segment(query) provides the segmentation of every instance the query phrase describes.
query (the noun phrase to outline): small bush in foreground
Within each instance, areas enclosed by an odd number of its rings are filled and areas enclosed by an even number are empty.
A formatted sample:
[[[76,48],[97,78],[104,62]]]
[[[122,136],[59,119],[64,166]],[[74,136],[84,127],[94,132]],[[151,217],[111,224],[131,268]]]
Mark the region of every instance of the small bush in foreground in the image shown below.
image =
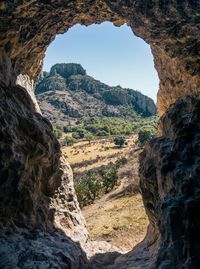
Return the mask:
[[[116,184],[117,186],[118,179],[117,170],[118,169],[114,166],[109,169],[108,170],[104,169],[100,171],[100,174],[102,178],[102,181],[104,192],[107,193],[113,189]]]
[[[81,207],[85,206],[94,202],[95,199],[112,190],[118,183],[118,168],[119,168],[117,164],[109,164],[108,166],[104,167],[100,167],[91,172],[88,173],[82,176],[76,181],[75,182],[75,189],[80,206]]]

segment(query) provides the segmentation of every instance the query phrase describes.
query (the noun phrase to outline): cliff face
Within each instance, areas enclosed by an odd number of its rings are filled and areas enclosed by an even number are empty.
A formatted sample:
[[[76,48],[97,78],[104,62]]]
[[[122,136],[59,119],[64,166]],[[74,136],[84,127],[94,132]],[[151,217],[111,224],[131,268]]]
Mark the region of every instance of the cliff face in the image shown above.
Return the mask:
[[[73,177],[71,169],[68,163],[61,154],[60,146],[53,134],[50,122],[37,113],[33,102],[30,96],[26,90],[20,86],[8,87],[0,83],[0,136],[1,140],[0,151],[1,156],[0,161],[0,224],[1,228],[0,237],[0,268],[13,268],[18,265],[18,268],[27,268],[26,265],[19,265],[23,256],[30,268],[33,268],[34,256],[31,259],[30,253],[35,251],[35,257],[43,255],[43,260],[48,260],[48,250],[34,249],[37,248],[31,240],[31,233],[35,234],[35,242],[39,245],[52,243],[50,235],[57,229],[57,238],[53,238],[55,246],[58,241],[66,240],[66,248],[69,244],[75,252],[68,255],[79,255],[81,259],[76,261],[77,264],[84,261],[82,253],[80,249],[72,240],[85,243],[88,238],[85,222],[80,211],[73,187]],[[65,257],[66,252],[62,252],[63,245],[58,247]],[[14,231],[15,235],[9,234],[9,231]],[[54,254],[53,246],[49,251]],[[62,235],[65,233],[68,235],[68,238]]]
[[[82,120],[83,121],[96,116],[100,117],[105,116],[131,118],[139,116],[143,117],[157,114],[156,113],[156,107],[152,99],[151,99],[137,91],[129,89],[124,89],[119,86],[117,87],[111,87],[87,75],[85,70],[78,64],[55,64],[48,75],[46,72],[44,76],[42,73],[37,82],[35,90],[36,96],[44,116],[48,118],[54,125],[59,126],[72,124],[78,120]]]
[[[199,230],[200,218],[198,212],[200,204],[200,196],[199,192],[200,186],[199,179],[200,165],[199,161],[200,151],[200,135],[199,137],[200,127],[198,123],[200,119],[200,101],[192,97],[187,97],[178,101],[173,105],[169,109],[162,118],[160,123],[163,135],[151,141],[145,148],[144,152],[142,153],[140,163],[141,186],[144,204],[151,224],[153,226],[156,236],[160,238],[158,257],[156,261],[156,268],[198,268],[200,260],[199,256],[200,246]]]
[[[111,255],[96,255],[92,262],[98,268],[102,268],[103,264],[109,268],[176,268],[199,268],[199,219],[198,212],[200,203],[199,196],[199,122],[200,54],[199,46],[200,38],[199,23],[200,1],[146,1],[140,0],[96,1],[82,0],[68,1],[64,0],[56,1],[35,0],[7,1],[2,0],[0,4],[0,93],[0,141],[0,200],[0,222],[2,228],[0,232],[0,268],[9,268],[82,268],[86,260],[80,246],[70,238],[87,238],[87,233],[74,194],[70,169],[61,155],[59,146],[52,132],[50,124],[41,116],[31,88],[33,84],[31,79],[35,79],[40,72],[46,48],[58,33],[62,33],[77,23],[88,24],[110,21],[118,25],[128,23],[136,34],[150,44],[160,79],[160,88],[158,96],[158,113],[163,116],[160,127],[160,137],[150,142],[141,158],[141,184],[144,202],[151,225],[144,242],[129,254],[121,256],[115,253]]]

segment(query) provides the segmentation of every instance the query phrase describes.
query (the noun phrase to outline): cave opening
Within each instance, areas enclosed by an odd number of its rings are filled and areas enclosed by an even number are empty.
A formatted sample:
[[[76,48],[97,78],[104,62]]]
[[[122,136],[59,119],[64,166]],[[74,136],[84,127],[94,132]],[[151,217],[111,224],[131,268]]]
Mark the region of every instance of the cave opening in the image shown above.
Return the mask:
[[[199,92],[200,82],[199,39],[199,27],[200,1],[150,1],[142,0],[128,1],[124,0],[112,1],[105,0],[45,1],[12,1],[2,0],[0,6],[0,46],[0,156],[0,267],[25,269],[30,268],[117,268],[121,269],[134,268],[150,269],[155,268],[163,269],[180,268],[199,268],[199,236],[200,232],[199,207],[200,202],[199,183],[199,134],[200,130],[199,121],[200,109]],[[115,249],[89,240],[87,230],[74,193],[71,168],[64,158],[58,142],[47,119],[41,115],[33,93],[33,83],[41,71],[42,63],[46,49],[56,35],[65,32],[77,23],[87,25],[109,21],[120,27],[126,22],[134,32],[150,45],[160,80],[157,103],[160,120],[158,137],[149,142],[142,153],[140,161],[140,176],[143,201],[150,223],[145,239],[127,254],[122,255]]]
[[[154,104],[159,84],[158,76],[153,63],[153,57],[149,46],[141,39],[136,36],[126,24],[118,27],[109,22],[105,22],[99,25],[93,24],[86,27],[79,24],[72,27],[63,35],[58,35],[48,48],[45,55],[42,71],[36,82],[35,93],[42,113],[53,125],[54,132],[60,142],[63,153],[73,170],[75,188],[79,203],[86,221],[91,240],[111,242],[109,243],[126,251],[130,250],[145,237],[148,220],[142,202],[139,184],[139,158],[143,145],[139,144],[138,137],[139,130],[151,130],[155,135],[156,117],[156,108]],[[122,147],[115,144],[115,138],[123,138],[125,142]],[[121,103],[118,98],[126,99]],[[130,91],[134,93],[134,101]],[[119,91],[121,96],[116,96]]]

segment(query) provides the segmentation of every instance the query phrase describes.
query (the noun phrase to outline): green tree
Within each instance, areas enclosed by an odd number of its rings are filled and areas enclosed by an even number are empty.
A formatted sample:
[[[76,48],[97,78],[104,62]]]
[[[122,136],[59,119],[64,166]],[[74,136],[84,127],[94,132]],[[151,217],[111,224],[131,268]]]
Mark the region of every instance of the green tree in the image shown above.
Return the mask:
[[[77,131],[76,131],[80,139],[84,138],[85,134],[85,129],[81,128],[77,128]]]
[[[63,129],[64,132],[67,133],[72,132],[72,127],[70,126],[64,126]]]
[[[90,141],[94,139],[94,136],[91,134],[93,133],[87,132],[85,134],[85,139],[90,142]]]
[[[126,141],[124,137],[118,136],[119,137],[115,137],[114,140],[115,145],[119,146],[120,148],[124,145]]]
[[[154,130],[148,129],[142,129],[144,130],[140,130],[138,134],[138,141],[137,141],[140,146],[144,146],[144,144],[155,136],[155,134]]]
[[[69,135],[70,136],[66,136],[65,138],[65,142],[68,144],[66,145],[73,145],[77,140],[73,137]]]
[[[63,133],[61,128],[58,126],[53,126],[53,131],[56,136],[58,139],[61,138]]]
[[[96,135],[99,136],[107,136],[110,134],[104,130],[100,130],[98,131],[97,131]]]
[[[112,190],[117,183],[118,181],[117,169],[116,167],[112,167],[108,170],[102,170],[101,169],[100,174],[102,178],[102,181],[104,190],[106,193]]]
[[[81,207],[82,207],[93,202],[99,195],[101,191],[102,187],[102,185],[98,177],[93,174],[89,175],[86,176],[88,177],[84,177],[80,179],[78,183],[75,184],[75,189],[77,197],[78,200]]]

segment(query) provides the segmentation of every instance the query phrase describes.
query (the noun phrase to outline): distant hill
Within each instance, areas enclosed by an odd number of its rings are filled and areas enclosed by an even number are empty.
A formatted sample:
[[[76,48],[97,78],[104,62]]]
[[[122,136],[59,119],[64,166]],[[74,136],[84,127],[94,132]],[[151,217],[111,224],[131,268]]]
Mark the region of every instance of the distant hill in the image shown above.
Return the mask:
[[[156,114],[156,106],[152,99],[135,90],[119,87],[121,86],[111,87],[101,82],[88,75],[81,65],[72,63],[66,64],[57,64],[52,67],[49,73],[43,72],[40,76],[36,84],[35,91],[39,104],[44,115],[51,121],[53,125],[63,126],[69,124],[73,124],[87,120],[92,117],[110,117],[131,118],[135,118],[139,115],[142,117],[148,117]]]

